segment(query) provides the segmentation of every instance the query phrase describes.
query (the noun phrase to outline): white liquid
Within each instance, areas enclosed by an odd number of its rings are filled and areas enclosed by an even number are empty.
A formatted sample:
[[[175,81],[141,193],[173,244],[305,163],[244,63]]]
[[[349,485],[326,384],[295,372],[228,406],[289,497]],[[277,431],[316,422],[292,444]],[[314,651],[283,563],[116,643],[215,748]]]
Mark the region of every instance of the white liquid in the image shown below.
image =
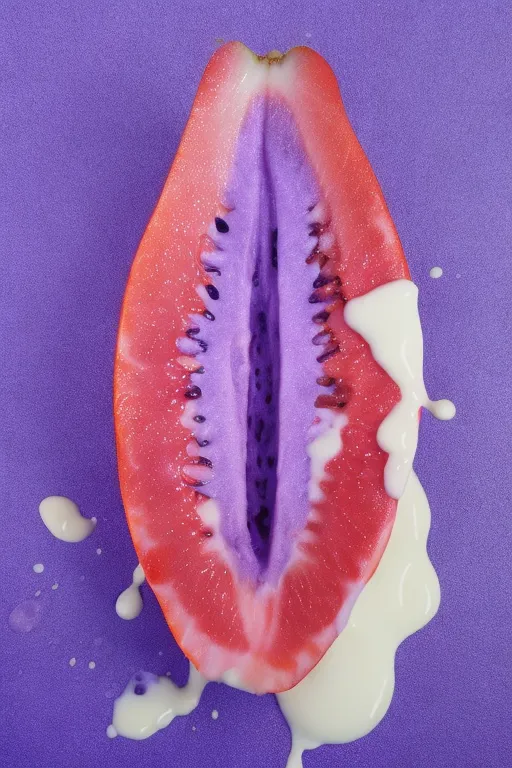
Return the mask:
[[[426,551],[430,512],[425,494],[412,468],[418,437],[418,411],[423,405],[442,421],[453,418],[456,408],[449,400],[429,401],[423,380],[423,341],[417,305],[417,287],[409,280],[397,280],[351,301],[345,307],[345,321],[368,342],[375,359],[401,389],[401,399],[381,424],[377,437],[380,447],[389,454],[384,479],[387,494],[399,500],[396,520],[385,552],[374,574],[357,599],[344,630],[314,669],[293,689],[276,696],[292,732],[292,747],[286,768],[302,768],[302,752],[324,744],[350,742],[370,732],[384,716],[390,704],[394,688],[394,661],[397,648],[405,638],[425,625],[436,613],[439,603],[439,583]],[[189,684],[180,690],[166,677],[154,677],[143,695],[136,695],[133,681],[115,702],[113,724],[106,730],[109,738],[119,734],[132,739],[145,739],[168,725],[176,715],[189,714],[197,705],[206,681],[191,667]],[[341,433],[347,417],[341,414],[311,443],[312,479],[310,495],[315,498],[329,458],[341,448]],[[218,509],[210,499],[202,505],[201,514],[207,524],[218,527]],[[129,593],[128,604],[142,607],[135,570],[133,583],[118,599]],[[237,677],[224,675],[224,682],[237,686]],[[138,615],[139,610],[127,610],[123,612]],[[190,411],[185,411],[183,420],[190,419]],[[211,718],[216,719],[218,712],[213,709]]]
[[[74,667],[76,664],[76,659],[77,658],[73,657],[69,660],[69,665],[70,667]]]
[[[51,496],[44,499],[39,506],[39,512],[42,520],[49,531],[57,538],[63,541],[74,543],[81,542],[86,538],[94,531],[96,524],[96,518],[87,519],[82,516],[78,507],[75,503],[66,497],[56,496]]]
[[[417,304],[418,292],[417,286],[409,280],[398,280],[381,286],[362,296],[351,300],[345,305],[344,318],[348,325],[363,337],[370,347],[375,359],[400,388],[401,398],[381,424],[377,434],[377,440],[381,449],[389,454],[385,469],[384,480],[386,491],[392,498],[398,499],[404,491],[412,466],[417,446],[419,422],[418,411],[423,406],[438,418],[454,418],[455,406],[449,401],[430,402],[423,380],[423,339]]]
[[[306,448],[311,461],[310,465],[309,500],[315,502],[323,500],[323,494],[320,483],[326,479],[325,467],[329,461],[342,450],[342,439],[341,434],[344,427],[347,423],[347,417],[343,414],[337,414],[329,409],[316,409],[315,413],[320,420],[320,424],[312,428],[320,433]]]
[[[190,671],[188,683],[185,687],[180,689],[166,677],[158,677],[151,676],[152,680],[147,686],[146,692],[142,695],[135,694],[136,681],[131,681],[123,693],[114,703],[113,722],[112,726],[116,733],[127,738],[138,740],[145,739],[169,725],[175,717],[188,714],[196,708],[207,681],[190,664]],[[111,736],[107,728],[107,735]]]
[[[374,728],[384,716],[390,704],[394,687],[394,660],[397,647],[405,638],[425,625],[436,614],[440,597],[437,577],[426,550],[430,519],[428,501],[416,475],[412,473],[398,505],[397,516],[388,545],[374,575],[364,588],[353,609],[346,627],[316,667],[292,690],[277,695],[278,701],[291,729],[293,746],[287,768],[302,766],[301,751],[328,743],[345,743],[362,737]]]
[[[11,612],[8,619],[8,623],[11,629],[19,633],[27,633],[33,630],[39,623],[41,619],[41,613],[42,609],[41,602],[33,599],[29,599],[23,601],[16,606]]]
[[[443,271],[441,267],[437,266],[436,266],[431,269],[429,273],[431,277],[436,279],[441,277],[443,275]]]
[[[38,574],[41,574],[44,570],[44,565],[41,563],[37,563],[33,565],[33,571]]]
[[[94,670],[96,666],[96,663],[94,661],[90,661],[88,664],[88,668],[91,670]]]
[[[211,714],[211,716],[213,720],[217,720],[219,716],[219,714],[217,710],[213,710]]]
[[[117,615],[121,618],[127,620],[131,620],[137,617],[141,613],[143,606],[143,602],[139,587],[145,582],[145,575],[140,563],[133,572],[133,577],[132,584],[118,596],[115,607]]]

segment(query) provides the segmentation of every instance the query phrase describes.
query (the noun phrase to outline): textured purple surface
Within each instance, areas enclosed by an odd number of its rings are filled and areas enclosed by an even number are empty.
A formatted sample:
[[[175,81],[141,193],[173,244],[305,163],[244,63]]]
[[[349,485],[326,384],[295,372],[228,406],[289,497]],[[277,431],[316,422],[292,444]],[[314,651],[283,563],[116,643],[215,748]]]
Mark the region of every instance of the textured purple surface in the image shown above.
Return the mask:
[[[187,406],[206,421],[193,427],[196,439],[210,441],[200,454],[213,462],[213,478],[200,490],[218,501],[223,536],[243,577],[276,583],[289,561],[291,540],[304,526],[309,509],[308,495],[309,461],[306,450],[315,413],[314,403],[321,390],[315,379],[323,373],[317,358],[325,348],[311,344],[316,327],[311,316],[323,306],[308,303],[320,267],[305,262],[319,241],[310,232],[311,213],[306,212],[319,202],[319,194],[290,112],[275,100],[258,99],[245,121],[235,155],[234,169],[226,193],[228,211],[224,218],[227,233],[210,232],[218,249],[202,254],[203,261],[218,271],[210,276],[220,295],[216,301],[204,296],[206,308],[216,316],[214,321],[194,315],[191,323],[199,332],[191,338],[178,339],[179,349],[195,354],[204,371],[190,376],[202,395]],[[269,558],[269,533],[271,526],[273,545]],[[246,453],[239,448],[248,445]],[[299,359],[301,375],[297,375]]]
[[[185,679],[185,665],[147,589],[143,614],[135,622],[121,622],[112,610],[116,595],[129,581],[134,560],[119,498],[113,446],[111,403],[112,358],[120,302],[132,256],[160,191],[202,71],[219,38],[239,38],[258,51],[310,42],[330,61],[340,80],[349,116],[381,182],[420,290],[426,345],[426,378],[432,397],[452,396],[459,407],[456,421],[442,425],[424,416],[417,469],[429,495],[434,518],[429,548],[441,580],[443,599],[438,618],[397,652],[396,697],[384,722],[366,739],[344,747],[326,747],[305,756],[305,768],[382,768],[508,765],[510,759],[511,639],[510,517],[510,351],[511,229],[509,40],[512,29],[508,2],[371,2],[276,3],[271,12],[263,0],[225,0],[217,5],[200,1],[4,2],[1,9],[2,243],[2,453],[7,457],[1,475],[2,555],[0,559],[2,716],[0,765],[28,768],[74,768],[176,765],[182,768],[283,768],[289,737],[273,697],[259,698],[211,684],[198,710],[144,743],[105,739],[113,699],[139,667]],[[97,531],[83,544],[72,545],[53,540],[38,518],[37,504],[45,495],[67,494],[98,519]],[[14,632],[7,623],[12,609],[42,589],[40,623],[29,633]],[[445,269],[440,281],[427,276],[434,264]],[[46,564],[42,575],[31,572],[35,561]]]

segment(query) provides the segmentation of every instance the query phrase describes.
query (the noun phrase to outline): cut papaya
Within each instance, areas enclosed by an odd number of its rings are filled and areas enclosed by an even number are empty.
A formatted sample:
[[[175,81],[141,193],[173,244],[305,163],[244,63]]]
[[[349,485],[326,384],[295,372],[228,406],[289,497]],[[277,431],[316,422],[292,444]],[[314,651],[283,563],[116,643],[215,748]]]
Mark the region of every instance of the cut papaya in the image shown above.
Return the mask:
[[[138,556],[174,636],[190,660],[209,679],[223,679],[257,692],[282,691],[294,686],[316,664],[344,626],[355,599],[377,565],[394,521],[396,502],[385,493],[383,476],[386,457],[375,441],[379,425],[400,398],[399,389],[374,360],[367,344],[343,322],[344,302],[392,280],[409,277],[402,249],[377,181],[347,119],[333,72],[319,55],[306,47],[259,58],[238,42],[220,48],[205,70],[177,155],[133,263],[122,308],[115,369],[115,415],[120,484],[129,526]]]

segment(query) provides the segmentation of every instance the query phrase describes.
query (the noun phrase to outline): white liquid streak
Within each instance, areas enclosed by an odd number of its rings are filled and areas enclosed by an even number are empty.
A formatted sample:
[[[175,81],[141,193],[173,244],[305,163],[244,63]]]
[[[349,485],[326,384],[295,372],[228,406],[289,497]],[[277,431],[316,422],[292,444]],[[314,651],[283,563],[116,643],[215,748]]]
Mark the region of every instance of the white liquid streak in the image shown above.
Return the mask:
[[[372,730],[384,716],[391,702],[394,686],[394,660],[397,647],[405,638],[425,625],[436,614],[440,597],[437,576],[425,550],[431,518],[427,499],[419,481],[413,472],[398,506],[397,516],[388,545],[376,571],[357,600],[346,627],[316,667],[292,690],[276,695],[292,732],[293,746],[287,768],[299,768],[303,750],[328,743],[345,743],[360,738]]]
[[[185,687],[179,688],[166,677],[159,677],[147,687],[146,692],[142,695],[135,694],[133,683],[130,683],[124,692],[114,703],[113,724],[111,733],[107,728],[107,735],[112,738],[116,734],[135,740],[145,739],[169,725],[175,717],[188,714],[196,708],[207,681],[190,664],[190,671],[188,683]]]
[[[419,422],[418,413],[421,406],[426,407],[436,418],[449,419],[455,415],[455,406],[448,400],[433,402],[428,397],[423,379],[423,339],[417,304],[418,294],[417,286],[409,280],[398,280],[378,287],[372,291],[347,303],[344,313],[345,322],[364,338],[370,347],[374,358],[400,388],[401,398],[381,424],[377,434],[377,441],[382,450],[389,454],[385,469],[384,482],[387,494],[396,500],[403,494],[411,469],[417,446]]]

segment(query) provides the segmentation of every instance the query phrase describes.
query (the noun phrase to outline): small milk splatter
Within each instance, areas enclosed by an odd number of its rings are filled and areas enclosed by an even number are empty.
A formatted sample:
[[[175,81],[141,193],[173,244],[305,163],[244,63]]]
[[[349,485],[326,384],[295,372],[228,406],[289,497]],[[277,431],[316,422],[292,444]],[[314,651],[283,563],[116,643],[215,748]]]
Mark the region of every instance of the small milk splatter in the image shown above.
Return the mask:
[[[73,657],[69,660],[69,665],[70,667],[74,667],[76,664],[76,659],[77,658]]]
[[[441,267],[437,266],[434,266],[430,271],[430,277],[435,278],[435,279],[439,278],[443,275],[443,271]]]
[[[27,633],[36,627],[40,620],[41,616],[41,602],[31,599],[22,602],[15,607],[10,614],[8,621],[10,628],[16,632],[21,633]]]
[[[108,738],[112,739],[117,737],[117,732],[115,728],[111,723],[107,728],[106,730],[106,734]]]
[[[54,591],[58,589],[59,585],[58,583],[54,583],[51,588],[53,591],[54,589]]]
[[[42,573],[44,570],[44,565],[41,563],[37,563],[33,565],[33,571],[38,574]]]
[[[103,554],[102,553],[102,549],[101,548],[97,548],[96,550],[96,554],[99,555]]]
[[[93,661],[90,661],[88,664],[88,668],[91,670],[95,669],[96,665],[97,664]]]
[[[211,716],[213,720],[217,720],[219,716],[219,714],[217,710],[213,710],[211,714]]]

